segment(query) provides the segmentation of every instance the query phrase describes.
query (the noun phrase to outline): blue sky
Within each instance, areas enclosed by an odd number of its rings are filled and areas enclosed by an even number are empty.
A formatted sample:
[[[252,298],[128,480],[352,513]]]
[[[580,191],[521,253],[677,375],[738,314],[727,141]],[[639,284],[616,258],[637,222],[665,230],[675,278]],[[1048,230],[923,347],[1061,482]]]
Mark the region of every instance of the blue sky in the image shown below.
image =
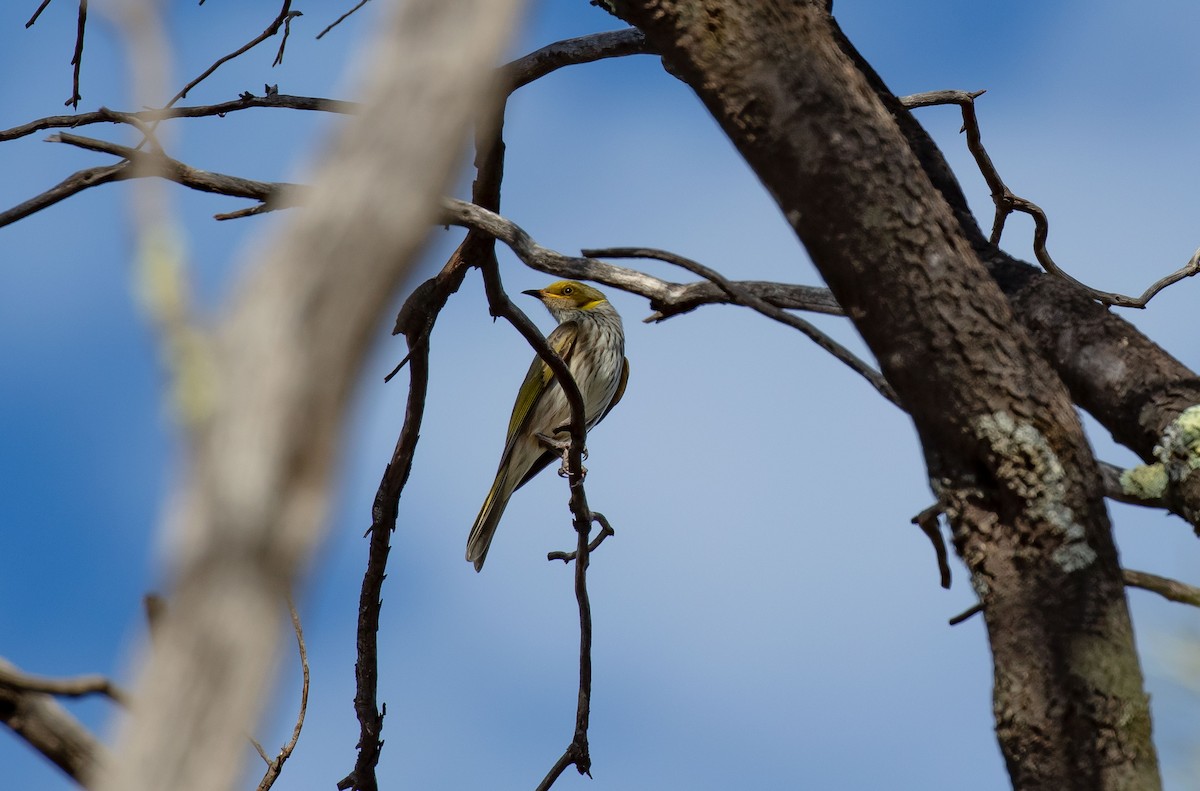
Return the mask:
[[[855,376],[792,331],[741,310],[717,306],[650,326],[644,299],[609,293],[626,320],[632,377],[626,399],[589,440],[588,499],[618,530],[594,559],[590,577],[595,626],[592,782],[567,775],[557,787],[607,789],[845,788],[1002,789],[1008,784],[990,726],[990,657],[979,619],[951,629],[945,621],[974,601],[958,562],[952,591],[940,590],[929,544],[907,521],[931,501],[911,423]],[[0,565],[0,654],[27,670],[56,676],[101,671],[125,680],[142,625],[140,597],[163,583],[160,519],[178,471],[175,427],[164,404],[155,336],[133,293],[127,185],[107,185],[0,230]],[[381,623],[381,697],[388,705],[381,778],[389,788],[528,788],[536,785],[571,737],[577,666],[577,623],[570,568],[544,561],[545,551],[571,544],[565,483],[548,474],[516,494],[481,575],[461,559],[467,532],[494,472],[511,403],[531,353],[509,326],[489,320],[477,276],[470,276],[435,329],[429,410],[393,544]],[[1183,264],[1200,242],[1194,179],[1200,160],[1200,85],[1191,51],[1200,11],[1193,3],[968,4],[946,0],[900,3],[838,1],[835,10],[843,28],[896,92],[988,88],[978,107],[987,147],[1010,187],[1050,213],[1052,253],[1064,268],[1098,288],[1135,292]],[[689,90],[645,56],[564,70],[520,91],[509,105],[504,211],[542,243],[566,252],[608,245],[658,246],[690,256],[737,278],[820,282],[778,211]],[[404,351],[381,327],[355,401],[351,434],[342,450],[334,518],[300,599],[314,675],[308,724],[278,789],[328,789],[352,767],[357,728],[353,713],[354,620],[372,497],[404,415],[405,380],[381,381]],[[301,2],[284,66],[270,70],[274,41],[222,69],[186,101],[215,103],[274,82],[286,93],[349,97],[361,45],[384,4],[374,3],[320,43],[311,37],[345,6]],[[172,153],[194,166],[265,179],[298,178],[335,119],[263,111],[173,125]],[[69,92],[75,4],[59,0],[27,31],[34,2],[0,4],[0,65],[10,77],[0,83],[0,128],[59,112]],[[1168,788],[1192,788],[1197,771],[1196,699],[1180,681],[1175,641],[1197,636],[1196,614],[1134,590],[1130,595]],[[185,225],[196,303],[211,311],[238,283],[239,250],[278,220],[269,216],[219,224],[210,216],[245,204],[178,189],[169,192]],[[171,3],[176,86],[265,27],[279,4]],[[1111,506],[1126,565],[1198,582],[1200,549],[1186,524],[1157,513]],[[0,201],[5,209],[106,158],[43,142],[41,134],[0,146]],[[95,8],[84,58],[82,109],[131,106],[123,57],[113,32]],[[1200,364],[1193,320],[1197,282],[1183,282],[1128,317],[1195,370]],[[620,26],[583,0],[535,2],[513,54],[567,37]],[[953,109],[932,108],[918,115],[942,145],[981,217],[992,215],[984,183],[972,168]],[[72,786],[7,732],[0,734],[0,767],[12,788]],[[257,733],[270,751],[289,735],[299,677],[288,654],[270,718]],[[437,229],[417,278],[434,272],[461,234]],[[510,293],[546,284],[506,254],[501,263]],[[1003,243],[1028,260],[1031,223],[1014,218]],[[1134,460],[1088,421],[1098,456],[1122,465]],[[101,701],[70,705],[90,725],[104,731],[113,711]],[[816,323],[861,350],[845,321],[819,317]],[[125,142],[126,130],[94,127],[82,132]],[[661,277],[685,279],[662,263],[646,266]],[[550,319],[532,302],[529,313],[548,331]]]

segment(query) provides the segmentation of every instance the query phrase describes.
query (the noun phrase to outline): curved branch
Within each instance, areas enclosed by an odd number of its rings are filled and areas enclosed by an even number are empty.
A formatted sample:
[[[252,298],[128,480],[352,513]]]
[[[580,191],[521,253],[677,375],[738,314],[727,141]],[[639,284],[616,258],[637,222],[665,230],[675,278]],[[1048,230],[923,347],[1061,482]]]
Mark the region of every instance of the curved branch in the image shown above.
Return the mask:
[[[977,166],[989,186],[996,209],[994,224],[990,239],[991,244],[998,246],[1007,216],[1015,210],[1027,214],[1034,220],[1035,228],[1033,246],[1035,257],[1046,271],[1080,288],[1095,300],[1108,305],[1141,309],[1162,290],[1186,278],[1200,274],[1200,248],[1196,251],[1184,266],[1155,282],[1137,298],[1095,289],[1067,274],[1052,258],[1047,248],[1048,230],[1048,218],[1043,210],[1033,202],[1014,194],[1004,182],[982,143],[980,127],[974,105],[975,100],[985,92],[939,91],[899,98],[904,107],[915,108],[944,104],[954,104],[960,106],[969,149],[976,161]]]
[[[11,224],[87,189],[96,186],[130,177],[130,163],[125,161],[114,165],[90,168],[78,171],[54,187],[7,210],[0,212],[0,228]]]
[[[440,222],[480,231],[506,244],[521,261],[531,268],[562,278],[589,280],[648,298],[656,313],[646,320],[658,322],[690,311],[703,304],[731,304],[731,298],[713,282],[682,284],[665,281],[639,271],[583,257],[569,256],[541,246],[522,228],[506,218],[475,204],[445,197]],[[804,310],[831,315],[844,315],[827,289],[758,281],[732,281],[731,285],[745,293],[762,299],[778,307]]]
[[[281,9],[275,18],[263,32],[238,49],[220,58],[185,86],[167,102],[166,107],[171,107],[179,100],[186,97],[189,92],[215,72],[223,64],[238,57],[279,32],[280,26],[290,22],[291,18],[302,14],[297,11],[291,11],[290,7],[292,0],[284,0]],[[287,35],[282,42],[274,65],[281,61]]]
[[[268,760],[268,767],[256,791],[268,791],[277,779],[285,763],[294,751],[305,721],[310,685],[310,671],[306,646],[300,619],[293,597],[289,594],[286,599],[298,647],[298,653],[302,671],[302,682],[299,709],[291,737],[273,760]],[[261,755],[266,759],[264,751],[256,741],[255,745]]]
[[[648,258],[660,260],[677,265],[712,282],[726,295],[731,303],[746,306],[767,317],[798,330],[820,347],[867,380],[877,392],[894,405],[900,405],[895,392],[882,375],[848,349],[804,319],[786,312],[768,301],[741,289],[718,272],[685,257],[665,251],[643,248],[609,248],[603,249],[582,250],[583,255],[589,258],[607,257],[620,258]]]
[[[94,111],[71,115],[49,116],[0,131],[0,142],[14,140],[43,130],[57,128],[74,128],[100,123],[122,123],[136,126],[138,122],[146,123],[170,119],[221,116],[252,108],[277,108],[350,114],[358,109],[357,103],[325,98],[276,94],[257,96],[244,92],[238,99],[210,105],[172,107],[131,112],[114,110],[104,107]]]
[[[83,697],[95,694],[100,694],[123,706],[128,706],[130,702],[129,695],[117,685],[106,677],[96,674],[80,676],[74,678],[60,679],[36,676],[24,673],[13,667],[0,664],[0,685],[18,691],[24,691],[64,697]]]

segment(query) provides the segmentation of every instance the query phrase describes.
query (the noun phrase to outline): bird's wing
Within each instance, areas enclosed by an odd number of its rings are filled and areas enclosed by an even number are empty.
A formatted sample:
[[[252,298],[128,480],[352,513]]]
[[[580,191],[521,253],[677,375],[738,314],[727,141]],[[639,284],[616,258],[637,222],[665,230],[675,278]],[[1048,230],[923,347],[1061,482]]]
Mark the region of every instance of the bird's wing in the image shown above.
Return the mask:
[[[537,404],[547,391],[554,377],[550,368],[539,356],[535,356],[519,391],[510,419],[503,458],[506,459],[511,452],[516,438],[523,435]],[[559,325],[547,338],[548,345],[568,364],[578,333],[578,324],[574,321],[566,321]]]
[[[598,425],[617,404],[622,398],[626,389],[629,376],[630,368],[628,358],[624,358],[621,374],[617,388],[612,399],[604,411],[597,420],[595,425]]]

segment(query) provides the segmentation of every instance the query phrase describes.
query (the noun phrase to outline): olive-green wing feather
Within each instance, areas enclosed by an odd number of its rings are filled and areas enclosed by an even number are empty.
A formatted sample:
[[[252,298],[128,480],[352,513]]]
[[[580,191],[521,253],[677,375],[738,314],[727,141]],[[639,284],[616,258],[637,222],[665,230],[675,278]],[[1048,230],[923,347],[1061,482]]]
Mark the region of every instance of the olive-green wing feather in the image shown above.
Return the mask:
[[[519,391],[511,416],[504,450],[501,459],[501,467],[511,454],[515,438],[524,434],[535,407],[549,388],[554,376],[550,368],[539,356],[535,356]],[[547,338],[548,344],[568,365],[578,333],[578,323],[573,321],[566,321],[559,325]]]

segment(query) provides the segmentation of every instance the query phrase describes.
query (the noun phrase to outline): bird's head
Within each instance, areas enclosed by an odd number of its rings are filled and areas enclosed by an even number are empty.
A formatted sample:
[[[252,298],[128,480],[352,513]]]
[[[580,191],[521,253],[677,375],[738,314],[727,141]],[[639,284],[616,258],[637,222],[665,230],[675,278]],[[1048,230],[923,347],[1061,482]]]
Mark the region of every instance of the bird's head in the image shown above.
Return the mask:
[[[556,320],[561,321],[578,311],[588,312],[609,304],[602,293],[588,285],[575,281],[564,280],[556,282],[542,289],[527,290],[522,293],[539,298]]]

